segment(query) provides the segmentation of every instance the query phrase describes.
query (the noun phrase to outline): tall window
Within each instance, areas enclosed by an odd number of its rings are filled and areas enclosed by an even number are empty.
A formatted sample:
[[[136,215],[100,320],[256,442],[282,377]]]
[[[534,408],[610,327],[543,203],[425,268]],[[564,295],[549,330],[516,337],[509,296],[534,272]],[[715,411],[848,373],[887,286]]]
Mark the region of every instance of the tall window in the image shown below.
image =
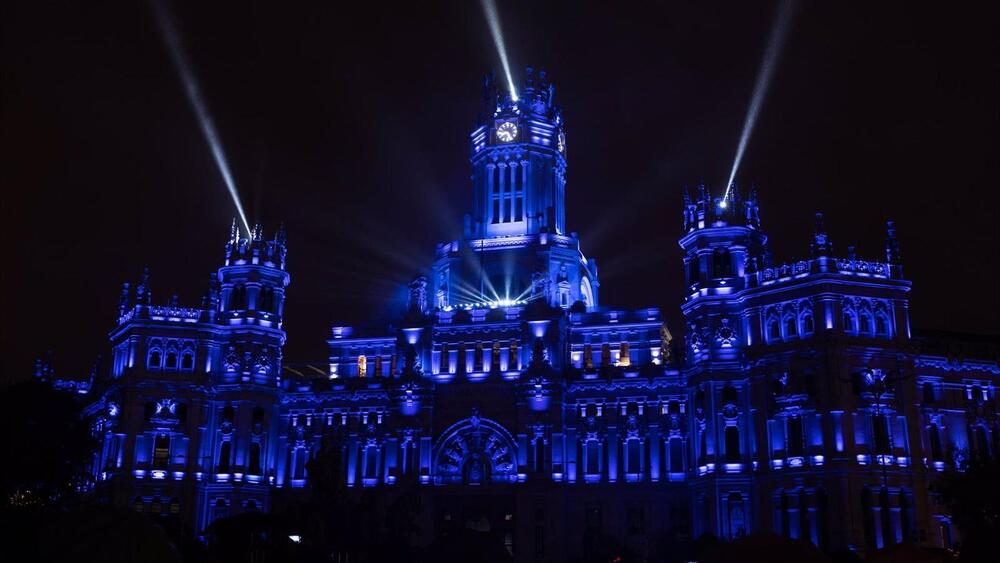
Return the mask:
[[[483,371],[483,356],[484,352],[482,342],[477,342],[474,350],[473,365],[473,371],[478,372]]]
[[[844,331],[848,333],[856,333],[858,329],[855,317],[853,313],[847,310],[845,310],[843,314],[843,319]]]
[[[228,473],[230,469],[231,457],[231,442],[228,440],[223,440],[220,445],[219,457],[217,465],[217,473]]]
[[[518,353],[519,347],[519,342],[515,340],[511,340],[509,347],[508,368],[510,370],[516,370],[520,369]]]
[[[193,352],[189,351],[185,351],[182,355],[181,360],[181,369],[187,371],[192,370],[194,366],[194,356]]]
[[[813,316],[810,314],[804,314],[801,319],[802,331],[803,336],[808,336],[813,334],[815,329],[814,324]]]
[[[250,443],[248,466],[248,473],[252,475],[261,475],[261,444],[255,441]]]
[[[149,354],[147,365],[149,369],[157,369],[161,368],[162,364],[161,353],[158,349],[152,349]]]
[[[735,426],[727,426],[725,429],[726,461],[729,463],[737,463],[741,460],[739,428]]]
[[[620,344],[619,355],[619,360],[618,365],[623,367],[627,367],[631,365],[630,358],[630,348],[628,342],[623,342]]]
[[[768,322],[768,335],[769,341],[773,342],[777,342],[781,340],[781,330],[779,322],[776,318],[771,318]]]
[[[891,452],[887,415],[878,414],[880,415],[873,415],[873,421],[874,442],[877,454],[890,454]]]
[[[294,457],[293,459],[294,463],[293,480],[300,480],[305,479],[306,463],[306,449],[301,447],[294,450]]]
[[[785,318],[785,338],[791,338],[797,335],[798,332],[797,327],[796,318],[790,315]]]
[[[544,472],[545,468],[546,452],[546,447],[544,438],[540,437],[536,437],[533,443],[532,452],[532,465],[535,472]]]
[[[683,464],[683,443],[681,439],[676,437],[669,440],[670,472],[673,473],[681,473],[684,471]]]
[[[170,437],[165,434],[160,434],[156,436],[154,443],[153,460],[152,465],[153,469],[163,470],[167,469],[169,460],[170,442]]]
[[[799,457],[803,455],[804,445],[802,419],[797,416],[792,416],[787,419],[787,457]]]
[[[889,336],[889,326],[887,317],[883,313],[878,313],[875,317],[876,329],[876,333],[878,336],[887,337]]]
[[[448,345],[446,344],[442,344],[440,356],[440,372],[444,374],[451,373],[451,366],[450,353]]]
[[[594,370],[593,355],[593,350],[591,344],[585,344],[583,350],[583,368],[586,370]]]
[[[600,474],[600,443],[596,440],[589,440],[585,442],[585,462],[584,473],[592,475]]]
[[[859,327],[859,331],[867,335],[872,334],[873,329],[871,315],[866,312],[862,312],[859,318],[860,325]]]
[[[630,439],[626,441],[626,472],[629,473],[636,474],[641,472],[641,454],[642,442],[637,439]]]
[[[380,356],[376,356],[373,358],[374,366],[374,377],[378,378],[382,376],[382,360]]]
[[[607,343],[603,343],[601,349],[601,366],[606,367],[610,366],[610,345]]]
[[[500,372],[500,359],[501,347],[499,342],[493,341],[491,349],[491,372]]]
[[[935,423],[928,426],[929,443],[931,452],[931,457],[932,461],[943,461],[943,451],[939,427]]]
[[[362,378],[366,377],[367,373],[367,359],[365,355],[359,355],[357,359],[357,363],[358,377]]]
[[[365,465],[364,472],[365,479],[373,479],[377,478],[378,462],[378,446],[368,446],[365,451],[365,456],[364,461]]]

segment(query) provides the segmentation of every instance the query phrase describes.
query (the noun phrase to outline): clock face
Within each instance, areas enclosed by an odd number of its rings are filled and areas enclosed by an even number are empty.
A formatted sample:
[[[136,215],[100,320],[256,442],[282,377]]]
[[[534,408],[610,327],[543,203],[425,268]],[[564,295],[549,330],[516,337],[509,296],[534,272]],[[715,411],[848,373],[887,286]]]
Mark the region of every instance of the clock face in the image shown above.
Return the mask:
[[[496,130],[496,136],[499,141],[505,143],[510,142],[516,139],[518,135],[518,128],[516,124],[508,121],[499,125]]]
[[[557,147],[559,152],[564,154],[566,150],[566,137],[564,132],[560,131],[557,138]]]

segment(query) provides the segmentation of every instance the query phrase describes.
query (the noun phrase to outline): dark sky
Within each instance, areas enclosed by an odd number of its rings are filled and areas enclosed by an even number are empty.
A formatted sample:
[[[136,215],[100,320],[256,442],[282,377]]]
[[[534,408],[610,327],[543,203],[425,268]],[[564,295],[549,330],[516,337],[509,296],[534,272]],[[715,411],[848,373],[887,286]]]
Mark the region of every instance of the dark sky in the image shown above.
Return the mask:
[[[318,2],[307,7],[281,2],[172,2],[172,9],[224,144],[249,215],[272,231],[281,220],[287,224],[291,281],[286,305],[287,360],[322,360],[330,323],[387,317],[401,294],[400,285],[429,263],[436,242],[454,238],[470,199],[467,137],[477,115],[482,74],[499,65],[478,1],[443,2]],[[33,358],[52,348],[57,369],[65,374],[89,370],[112,326],[120,283],[151,267],[154,300],[164,302],[173,293],[195,306],[220,258],[234,211],[145,2],[31,2],[2,7],[2,152],[0,156],[4,252],[2,314],[4,377],[26,376]],[[800,8],[739,178],[759,185],[762,216],[779,259],[805,256],[814,212],[823,210],[838,254],[854,243],[863,257],[882,257],[885,219],[897,220],[907,275],[914,281],[911,313],[917,327],[996,334],[1000,300],[997,168],[998,93],[997,31],[986,14],[915,3],[807,2]],[[600,265],[603,305],[662,307],[675,326],[679,315],[681,189],[703,179],[718,192],[728,172],[776,4],[752,2],[653,3],[498,1],[513,65],[547,68],[566,116],[569,141],[568,223]]]

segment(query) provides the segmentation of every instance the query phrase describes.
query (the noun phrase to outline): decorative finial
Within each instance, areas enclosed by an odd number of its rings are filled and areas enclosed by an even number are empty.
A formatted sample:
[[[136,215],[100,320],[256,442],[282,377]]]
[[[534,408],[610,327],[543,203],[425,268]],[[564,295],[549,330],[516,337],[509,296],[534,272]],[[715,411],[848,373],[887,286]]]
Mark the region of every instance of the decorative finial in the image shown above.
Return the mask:
[[[900,248],[895,229],[894,221],[890,220],[886,223],[887,227],[886,250],[886,257],[888,264],[897,265],[901,264],[901,255]]]
[[[230,237],[230,242],[234,243],[238,241],[238,230],[236,218],[234,217],[232,221]]]

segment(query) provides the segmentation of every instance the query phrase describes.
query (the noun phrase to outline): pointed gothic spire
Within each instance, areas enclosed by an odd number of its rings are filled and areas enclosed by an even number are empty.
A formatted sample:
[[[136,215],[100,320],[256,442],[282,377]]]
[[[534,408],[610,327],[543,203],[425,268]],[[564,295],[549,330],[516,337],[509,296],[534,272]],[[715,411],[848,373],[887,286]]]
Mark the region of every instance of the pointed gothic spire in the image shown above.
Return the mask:
[[[898,240],[896,236],[894,221],[887,221],[886,250],[886,259],[889,264],[896,265],[901,264],[901,254]]]
[[[815,214],[815,226],[813,240],[810,246],[812,257],[815,258],[823,256],[830,256],[832,253],[832,244],[826,233],[824,224],[823,215],[820,211]]]
[[[119,301],[119,317],[123,316],[131,307],[130,304],[130,286],[128,282],[124,282],[122,288]]]
[[[144,267],[140,283],[136,289],[136,304],[143,305],[149,305],[151,302],[151,291],[149,287],[149,267]]]

